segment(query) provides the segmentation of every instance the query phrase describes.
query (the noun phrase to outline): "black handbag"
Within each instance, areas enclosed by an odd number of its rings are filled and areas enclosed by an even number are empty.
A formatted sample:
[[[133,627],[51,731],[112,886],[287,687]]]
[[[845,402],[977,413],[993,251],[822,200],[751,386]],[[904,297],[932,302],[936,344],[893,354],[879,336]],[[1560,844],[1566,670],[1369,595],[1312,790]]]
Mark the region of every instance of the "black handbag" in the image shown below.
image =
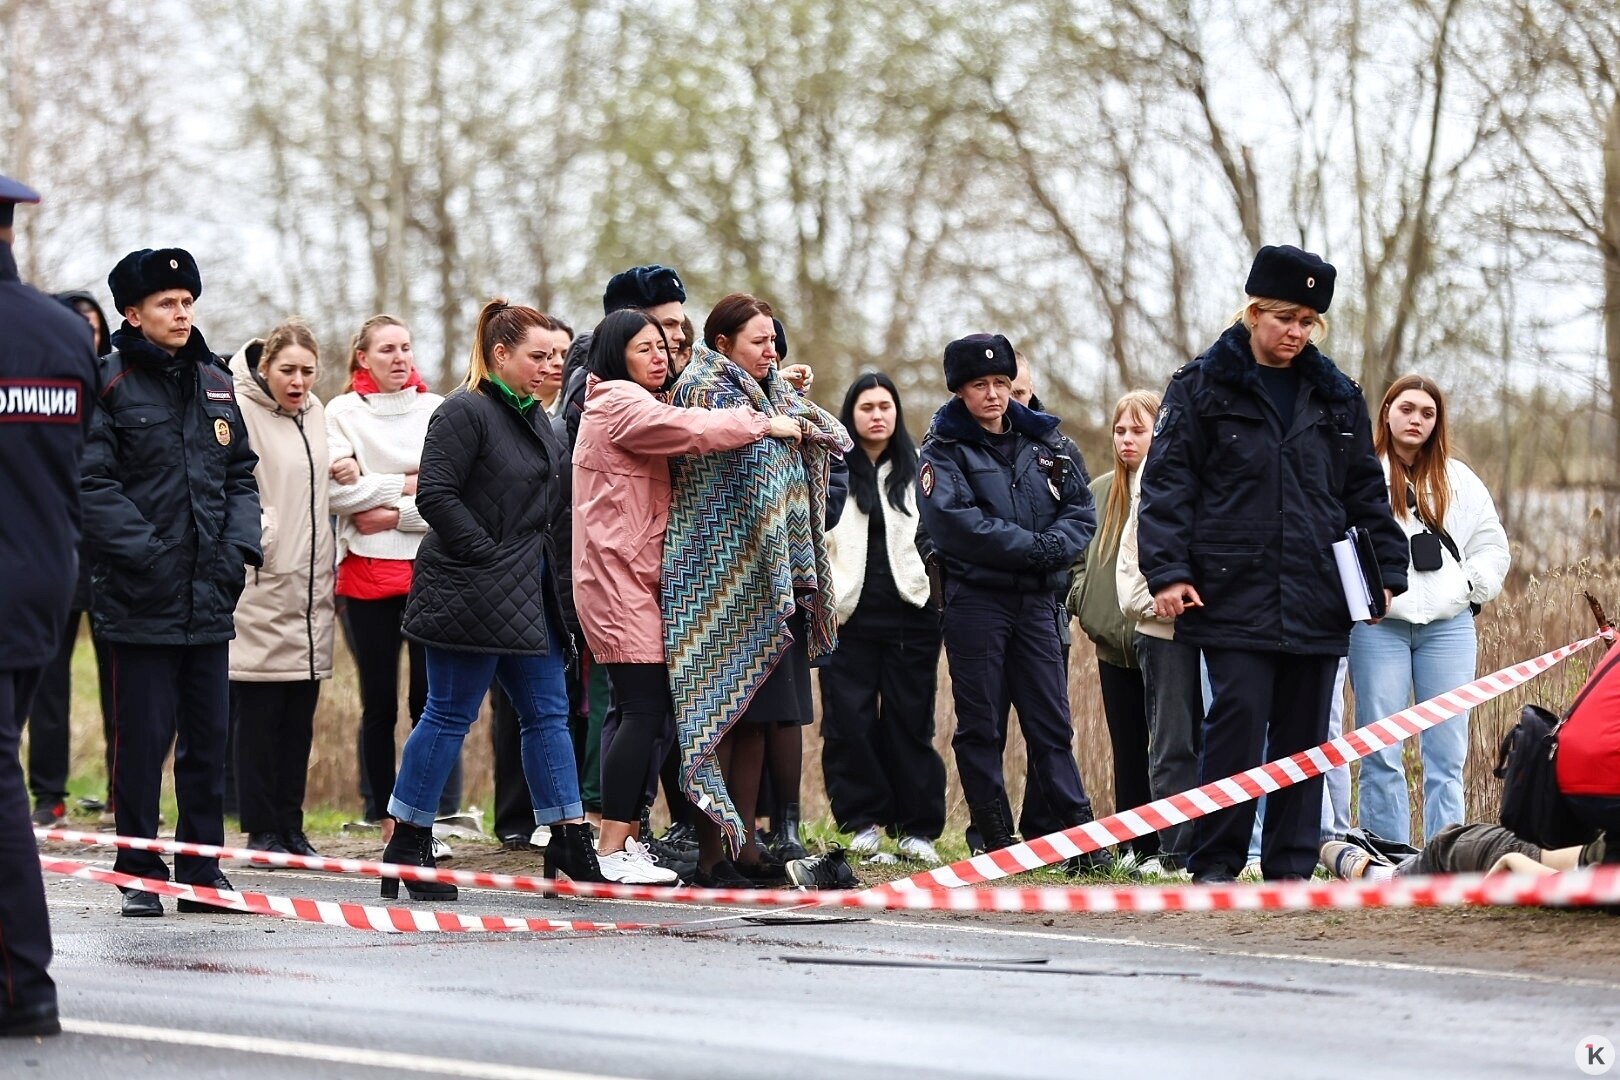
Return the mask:
[[[1556,774],[1558,732],[1564,722],[1549,711],[1535,705],[1525,705],[1517,724],[1503,737],[1493,774],[1504,781],[1499,822],[1516,836],[1547,849],[1584,845],[1594,838],[1598,830],[1576,817],[1559,789]]]

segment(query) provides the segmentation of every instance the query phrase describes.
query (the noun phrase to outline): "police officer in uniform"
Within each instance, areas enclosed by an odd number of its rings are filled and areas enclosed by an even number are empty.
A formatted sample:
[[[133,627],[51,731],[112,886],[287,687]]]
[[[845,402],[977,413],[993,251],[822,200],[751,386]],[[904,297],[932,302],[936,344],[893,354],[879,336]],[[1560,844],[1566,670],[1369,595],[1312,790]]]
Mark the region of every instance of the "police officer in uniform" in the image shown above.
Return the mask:
[[[1325,741],[1339,657],[1346,656],[1351,622],[1330,547],[1353,525],[1369,531],[1389,594],[1405,591],[1407,553],[1402,532],[1394,521],[1361,390],[1313,345],[1333,295],[1336,270],[1317,256],[1293,247],[1266,247],[1254,259],[1247,283],[1248,300],[1234,322],[1207,351],[1175,373],[1165,394],[1142,480],[1139,538],[1141,566],[1161,617],[1176,617],[1176,637],[1203,650],[1214,695],[1204,728],[1199,780],[1205,784]],[[1269,794],[1262,843],[1262,871],[1268,880],[1310,877],[1318,859],[1322,777]],[[1255,813],[1253,801],[1196,820],[1189,868],[1198,882],[1233,881],[1243,867]]]
[[[1055,598],[1069,567],[1090,541],[1096,525],[1094,506],[1081,469],[1068,456],[1054,416],[1029,410],[1010,397],[1017,361],[1005,336],[977,334],[951,342],[944,354],[945,381],[955,397],[937,411],[920,453],[918,506],[929,549],[923,553],[943,575],[943,630],[957,716],[953,748],[973,823],[989,851],[1013,843],[1006,807],[999,726],[1002,701],[1010,696],[1029,747],[1031,778],[1054,817],[1068,828],[1094,819],[1071,747],[1072,725],[1059,625],[1067,616]],[[1071,860],[1070,870],[1079,871],[1108,862],[1105,851]]]
[[[234,608],[245,583],[244,566],[261,566],[260,509],[251,451],[227,362],[211,352],[192,322],[192,307],[202,288],[193,256],[181,249],[133,251],[117,264],[108,279],[117,310],[126,320],[112,338],[114,351],[103,360],[102,387],[92,421],[82,477],[85,530],[93,556],[92,620],[95,633],[108,643],[115,744],[113,786],[116,827],[121,836],[156,837],[162,765],[173,741],[178,841],[222,845],[224,774],[229,703],[227,642],[234,636]],[[174,876],[184,883],[230,888],[215,859],[177,856]],[[168,869],[154,853],[120,850],[114,868],[132,876],[167,880]],[[159,916],[164,910],[156,894],[129,890],[121,909],[125,916]],[[224,910],[180,899],[180,912]]]
[[[14,204],[39,202],[36,192],[0,175],[0,376],[0,568],[0,757],[0,1036],[39,1036],[59,1033],[56,988],[48,973],[52,947],[42,875],[30,820],[28,793],[18,755],[21,729],[44,669],[55,654],[75,590],[80,532],[79,469],[96,383],[95,351],[87,322],[52,299],[21,283],[12,253]]]

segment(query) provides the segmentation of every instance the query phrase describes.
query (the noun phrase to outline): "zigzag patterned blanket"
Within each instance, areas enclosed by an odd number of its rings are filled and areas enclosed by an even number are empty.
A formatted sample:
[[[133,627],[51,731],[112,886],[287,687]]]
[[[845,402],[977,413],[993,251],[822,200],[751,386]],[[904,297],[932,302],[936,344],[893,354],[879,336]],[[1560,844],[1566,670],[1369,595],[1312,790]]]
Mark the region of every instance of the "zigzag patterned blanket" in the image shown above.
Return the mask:
[[[730,360],[700,344],[673,391],[672,403],[686,407],[725,408],[744,406],[800,418],[807,436],[799,445],[769,437],[739,450],[670,459],[672,501],[665,538],[663,608],[683,786],[688,796],[725,831],[733,853],[739,852],[752,825],[738,817],[714,755],[719,743],[784,654],[791,639],[788,623],[798,596],[806,599],[812,659],[835,648],[837,625],[824,532],[829,460],[851,449],[851,439],[837,419],[791,389],[773,369],[762,385]]]

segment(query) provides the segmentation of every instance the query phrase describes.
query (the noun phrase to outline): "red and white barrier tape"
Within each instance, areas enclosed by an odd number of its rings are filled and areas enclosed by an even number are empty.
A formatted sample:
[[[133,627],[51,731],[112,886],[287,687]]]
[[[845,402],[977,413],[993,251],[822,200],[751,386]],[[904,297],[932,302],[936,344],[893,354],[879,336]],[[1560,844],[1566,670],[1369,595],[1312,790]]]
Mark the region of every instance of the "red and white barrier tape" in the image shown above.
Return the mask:
[[[54,873],[106,884],[200,902],[238,912],[272,916],[353,929],[384,932],[438,931],[450,932],[607,932],[658,929],[660,924],[605,922],[459,915],[448,912],[291,898],[249,891],[221,890],[205,886],[140,878],[72,861],[40,856],[41,868]]]
[[[556,895],[640,901],[744,906],[1057,912],[1192,910],[1292,910],[1313,907],[1426,906],[1460,903],[1606,904],[1620,901],[1620,874],[1600,870],[1586,893],[1581,875],[1557,875],[1573,884],[1553,885],[1548,877],[1509,886],[1513,876],[1434,878],[1417,883],[1297,882],[1258,886],[1143,886],[952,890],[1038,868],[1250,800],[1354,761],[1519,687],[1567,657],[1610,635],[1610,630],[1492,674],[1314,748],[1120,814],[863,891],[806,893],[793,890],[742,890],[585,883],[472,871],[447,870],[53,829],[35,829],[38,839],[212,858],[239,859],[258,865]],[[42,865],[54,872],[196,899],[212,895],[234,909],[370,930],[620,930],[669,928],[672,924],[593,923],[472,917],[215,890],[146,880],[42,856]]]
[[[804,893],[738,891],[751,904],[795,903],[800,907],[1058,914],[1079,913],[1210,911],[1274,911],[1475,906],[1546,906],[1569,907],[1620,904],[1620,867],[1605,866],[1554,874],[1478,874],[1399,878],[1386,881],[1347,881],[1206,885],[1121,885],[1021,888],[876,890]],[[361,930],[388,932],[622,932],[694,929],[729,920],[639,923],[476,916],[295,898],[140,879],[71,861],[41,856],[44,869],[73,877],[204,902],[238,911]],[[677,895],[715,890],[661,889],[621,886],[618,891],[666,894],[644,898],[661,900],[688,899]]]
[[[1320,745],[1137,808],[876,887],[881,890],[952,888],[977,884],[1036,869],[1210,814],[1349,764],[1521,686],[1569,656],[1614,633],[1608,630],[1488,675]]]

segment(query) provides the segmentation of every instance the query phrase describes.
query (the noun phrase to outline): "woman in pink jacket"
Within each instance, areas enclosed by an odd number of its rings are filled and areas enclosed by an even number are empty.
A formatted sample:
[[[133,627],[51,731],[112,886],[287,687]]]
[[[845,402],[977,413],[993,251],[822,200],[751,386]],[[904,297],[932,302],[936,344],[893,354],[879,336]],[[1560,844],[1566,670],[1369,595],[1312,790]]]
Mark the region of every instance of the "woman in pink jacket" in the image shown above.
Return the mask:
[[[580,623],[594,658],[605,667],[622,722],[602,762],[603,821],[599,849],[600,870],[611,880],[632,883],[673,883],[675,874],[656,865],[636,835],[649,770],[656,767],[653,754],[673,716],[666,663],[660,585],[665,530],[670,504],[668,457],[736,449],[767,437],[798,439],[801,429],[796,419],[768,417],[749,407],[711,411],[673,407],[659,398],[674,378],[667,341],[658,322],[637,309],[611,313],[595,330],[589,352],[587,393],[574,455],[573,497],[574,595]]]

